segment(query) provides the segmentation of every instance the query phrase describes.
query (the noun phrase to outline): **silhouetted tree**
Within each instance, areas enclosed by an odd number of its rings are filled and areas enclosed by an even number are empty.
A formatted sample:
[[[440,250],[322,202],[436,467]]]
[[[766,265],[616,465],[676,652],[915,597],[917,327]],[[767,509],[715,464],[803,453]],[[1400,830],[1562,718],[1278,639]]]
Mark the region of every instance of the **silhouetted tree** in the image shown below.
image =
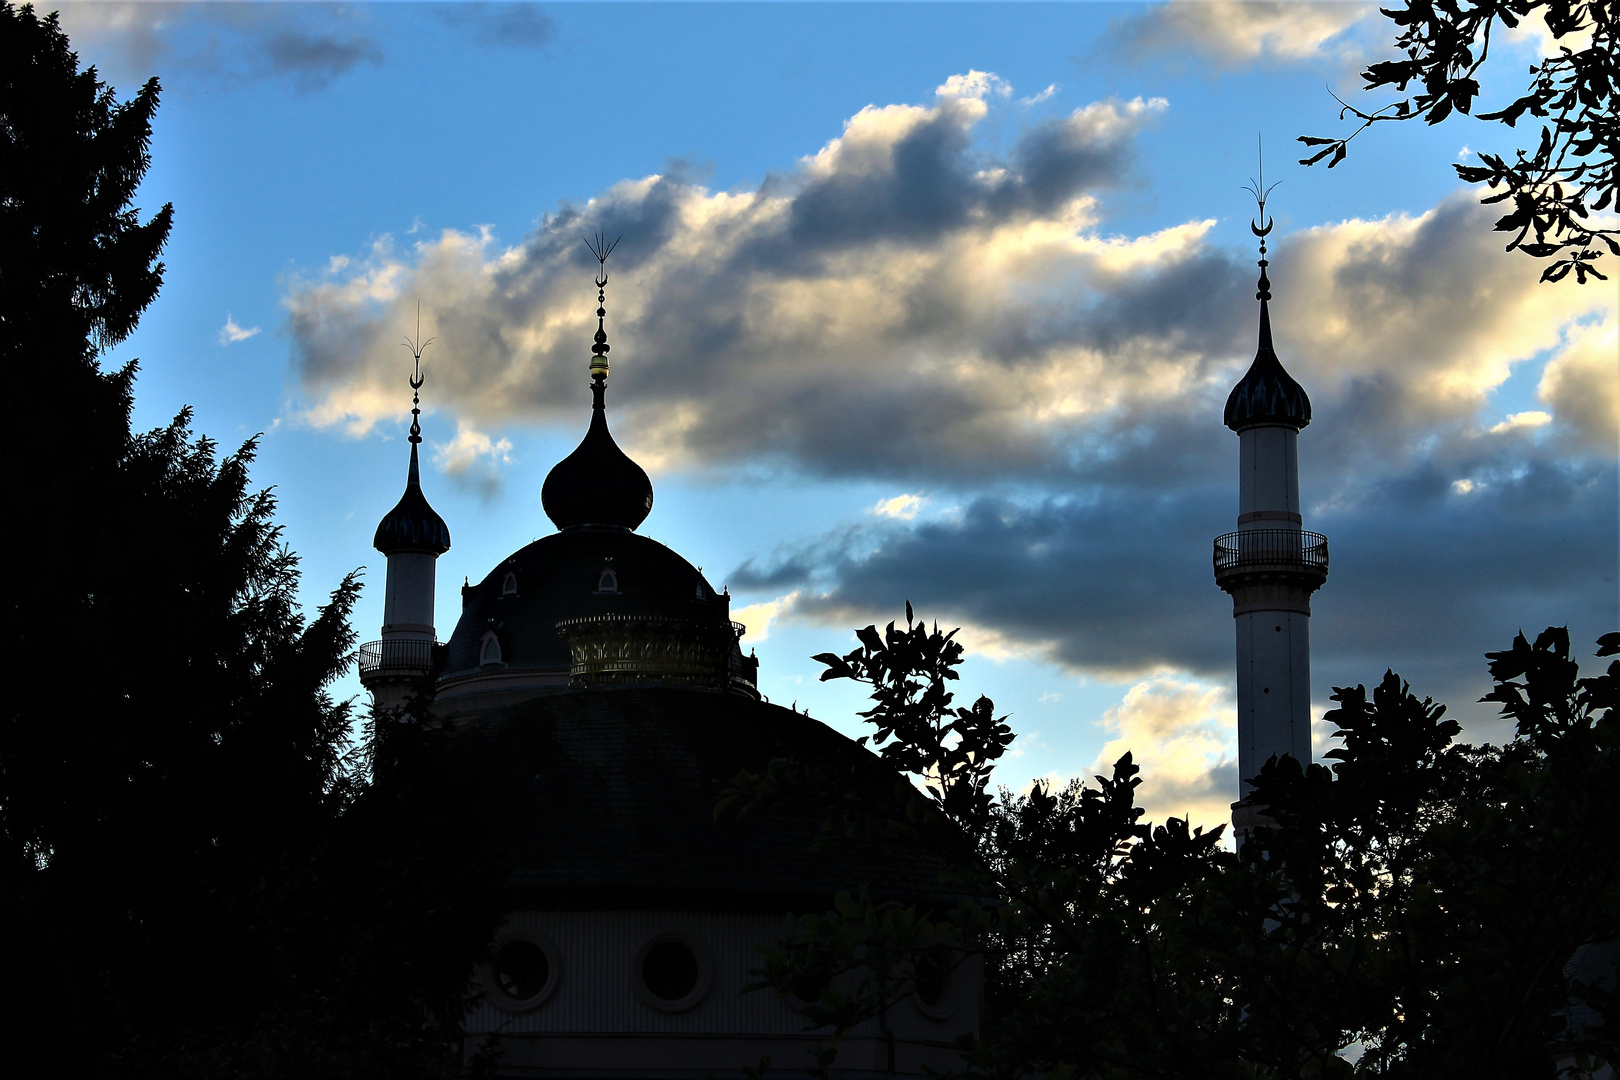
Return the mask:
[[[1559,281],[1573,270],[1580,284],[1589,276],[1606,280],[1595,264],[1604,252],[1620,255],[1620,231],[1605,213],[1620,209],[1620,62],[1616,39],[1620,10],[1613,0],[1409,0],[1403,7],[1379,9],[1399,28],[1395,46],[1405,57],[1373,64],[1362,73],[1366,91],[1390,86],[1407,97],[1369,111],[1342,102],[1341,119],[1349,115],[1361,122],[1350,135],[1340,138],[1300,136],[1300,142],[1323,148],[1300,162],[1308,166],[1326,158],[1330,169],[1346,157],[1349,141],[1376,123],[1419,119],[1434,126],[1456,113],[1470,114],[1480,91],[1477,75],[1490,58],[1493,37],[1539,17],[1556,44],[1556,53],[1530,69],[1530,83],[1522,95],[1499,110],[1479,114],[1479,119],[1514,126],[1527,114],[1542,122],[1535,150],[1517,149],[1513,160],[1482,152],[1479,166],[1455,164],[1458,175],[1468,183],[1485,183],[1493,192],[1484,203],[1507,203],[1512,209],[1495,223],[1496,230],[1514,234],[1506,249],[1555,260],[1543,270],[1542,281]]]
[[[100,351],[128,335],[160,286],[169,207],[143,223],[130,202],[145,171],[157,81],[126,104],[78,62],[56,20],[0,0],[0,359],[18,397],[5,422],[13,449],[6,497],[12,571],[7,593],[8,684],[0,733],[0,1009],[11,1035],[0,1061],[15,1076],[429,1076],[459,1069],[457,1030],[471,966],[499,915],[496,860],[476,843],[475,793],[439,735],[401,724],[357,742],[351,708],[327,692],[350,661],[356,576],[346,577],[312,621],[296,605],[297,558],[282,544],[271,495],[248,486],[255,441],[222,458],[211,440],[192,436],[189,411],[153,433],[133,434],[129,422],[134,366],[103,373]]]
[[[889,803],[824,791],[840,832],[866,821],[869,831],[917,842],[943,817],[971,843],[952,871],[962,904],[936,912],[843,895],[833,911],[799,920],[763,963],[763,984],[804,999],[804,988],[849,973],[803,1012],[829,1035],[829,1053],[852,1026],[914,991],[931,955],[981,949],[987,958],[987,1014],[981,1037],[961,1044],[972,1074],[1011,1078],[1037,1074],[1079,1077],[1553,1077],[1552,1045],[1572,1041],[1560,1013],[1572,993],[1561,970],[1578,945],[1620,939],[1620,660],[1597,678],[1581,679],[1561,629],[1490,655],[1494,700],[1516,721],[1516,737],[1503,747],[1456,744],[1459,727],[1390,672],[1370,696],[1364,687],[1337,690],[1328,718],[1342,744],[1317,766],[1272,759],[1255,782],[1270,819],[1236,854],[1178,818],[1150,828],[1134,799],[1139,773],[1128,755],[1095,784],[951,802],[939,782],[941,761],[956,762],[959,789],[983,791],[989,767],[1008,743],[1004,727],[960,722],[940,746],[941,719],[968,719],[938,691],[961,658],[952,636],[914,624],[865,629],[850,655],[821,654],[825,676],[873,683],[883,756],[933,788],[926,797],[905,784]],[[1608,1022],[1572,1040],[1596,1059],[1620,1060],[1614,985],[1575,988]],[[738,785],[754,797],[789,785],[781,769]],[[1620,654],[1620,633],[1602,638],[1599,655]]]

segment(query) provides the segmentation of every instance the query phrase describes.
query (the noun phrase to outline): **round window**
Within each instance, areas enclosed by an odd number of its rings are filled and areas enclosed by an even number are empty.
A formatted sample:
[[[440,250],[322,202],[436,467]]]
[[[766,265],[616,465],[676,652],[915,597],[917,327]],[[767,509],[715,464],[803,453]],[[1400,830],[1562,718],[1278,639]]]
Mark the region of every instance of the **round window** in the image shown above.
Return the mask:
[[[501,992],[515,1003],[527,1003],[539,998],[547,988],[551,978],[552,965],[544,949],[532,941],[514,940],[497,949],[492,966],[495,981]]]
[[[789,989],[798,1000],[807,1004],[814,1004],[824,996],[831,984],[831,971],[825,966],[819,964],[797,974],[790,983]]]
[[[942,1008],[948,995],[955,958],[949,949],[941,947],[931,950],[917,960],[915,968],[916,995],[919,1003],[926,1011],[936,1011]]]
[[[643,956],[641,967],[642,980],[648,991],[662,1002],[673,1004],[690,996],[698,987],[700,972],[698,957],[689,945],[677,939],[666,939],[652,945]]]

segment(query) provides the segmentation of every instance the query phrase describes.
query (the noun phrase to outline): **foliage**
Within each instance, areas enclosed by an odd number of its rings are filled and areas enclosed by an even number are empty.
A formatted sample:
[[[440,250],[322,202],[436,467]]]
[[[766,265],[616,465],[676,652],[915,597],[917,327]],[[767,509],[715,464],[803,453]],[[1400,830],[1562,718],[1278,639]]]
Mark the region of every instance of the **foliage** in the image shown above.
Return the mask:
[[[957,679],[964,650],[952,631],[944,634],[915,621],[910,603],[906,604],[906,629],[900,632],[891,621],[881,636],[873,625],[857,631],[860,647],[843,657],[826,652],[813,658],[827,667],[820,680],[849,679],[872,686],[873,708],[859,714],[878,728],[873,738],[882,758],[902,772],[923,777],[927,793],[947,816],[959,822],[984,823],[993,802],[986,789],[994,762],[1002,756],[1015,737],[1003,718],[995,718],[993,701],[981,695],[971,708],[953,707],[954,696],[946,684]]]
[[[436,736],[407,725],[354,740],[355,714],[328,691],[350,662],[357,575],[346,577],[312,620],[299,612],[297,558],[283,545],[271,493],[250,488],[255,439],[223,457],[211,440],[192,435],[189,412],[145,435],[129,428],[133,366],[108,374],[97,363],[102,348],[128,335],[162,281],[157,256],[171,225],[168,206],[144,223],[129,203],[145,172],[157,82],[124,104],[74,57],[56,21],[0,0],[0,357],[24,396],[7,423],[22,452],[11,470],[7,519],[16,571],[7,592],[10,683],[0,724],[0,952],[7,960],[0,1007],[15,1033],[5,1063],[15,1075],[407,1077],[459,1071],[455,1026],[464,1007],[468,971],[500,912],[492,857],[465,841],[475,831],[475,797]]]
[[[1455,113],[1470,114],[1480,91],[1478,76],[1490,57],[1493,36],[1539,18],[1558,48],[1529,71],[1530,81],[1524,93],[1502,109],[1478,114],[1479,119],[1514,126],[1527,114],[1543,122],[1534,151],[1516,150],[1513,160],[1482,152],[1480,166],[1454,165],[1459,176],[1468,183],[1484,183],[1494,192],[1482,201],[1507,204],[1509,211],[1496,222],[1495,230],[1513,234],[1506,249],[1555,260],[1543,270],[1542,281],[1559,281],[1573,271],[1579,284],[1591,277],[1607,280],[1595,265],[1603,251],[1620,256],[1620,230],[1614,226],[1620,170],[1620,58],[1615,47],[1619,9],[1613,0],[1408,0],[1404,7],[1380,10],[1400,29],[1394,45],[1405,57],[1370,65],[1362,74],[1366,91],[1390,86],[1407,97],[1369,112],[1344,103],[1340,116],[1354,116],[1361,124],[1343,138],[1300,137],[1301,143],[1323,147],[1300,163],[1310,165],[1327,158],[1330,169],[1345,158],[1350,140],[1378,122],[1420,119],[1433,126]]]
[[[981,951],[987,967],[983,1031],[960,1042],[969,1074],[990,1076],[1147,1077],[1553,1076],[1557,1046],[1611,1061],[1620,1057],[1614,1025],[1571,1033],[1562,1012],[1571,994],[1562,966],[1582,942],[1620,940],[1620,758],[1620,660],[1599,677],[1581,679],[1565,631],[1553,629],[1489,657],[1495,688],[1487,697],[1516,722],[1516,738],[1501,747],[1459,744],[1460,727],[1391,672],[1377,686],[1337,689],[1328,719],[1341,743],[1320,765],[1273,759],[1253,781],[1267,818],[1235,854],[1178,818],[1151,828],[1134,800],[1139,772],[1127,754],[1108,777],[1054,791],[1036,783],[1025,797],[1004,791],[986,807],[933,794],[930,803],[970,840],[974,856],[955,865],[952,884],[965,899],[952,908],[929,910],[845,895],[830,912],[800,919],[764,962],[762,983],[803,999],[805,984],[828,989],[802,1010],[830,1043],[912,992],[929,950]],[[867,717],[897,740],[913,732],[914,746],[885,752],[891,761],[921,762],[920,783],[937,779],[937,761],[991,762],[1006,745],[1003,734],[968,723],[939,750],[948,702],[924,692],[961,660],[952,634],[919,633],[908,612],[907,631],[859,631],[862,648],[844,658],[823,654],[830,678],[867,678],[879,705]],[[1620,1016],[1613,984],[1575,988],[1602,1016]],[[894,833],[919,819],[898,802],[866,809]],[[1617,633],[1601,640],[1600,656],[1620,652]]]

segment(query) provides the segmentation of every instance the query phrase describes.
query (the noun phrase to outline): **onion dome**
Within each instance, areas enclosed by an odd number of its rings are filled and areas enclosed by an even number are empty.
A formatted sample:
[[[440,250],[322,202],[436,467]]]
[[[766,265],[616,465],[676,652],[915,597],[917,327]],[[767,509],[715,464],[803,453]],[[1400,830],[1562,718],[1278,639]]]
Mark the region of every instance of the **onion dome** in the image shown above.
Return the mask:
[[[592,249],[602,267],[595,281],[599,291],[597,314],[599,324],[592,349],[591,374],[594,407],[589,428],[580,445],[549,472],[542,489],[542,507],[560,530],[588,525],[620,527],[634,531],[645,519],[653,506],[653,488],[645,471],[618,447],[609,430],[605,415],[605,385],[609,370],[607,354],[610,350],[605,329],[605,261],[613,246],[602,244],[600,237]]]
[[[1272,221],[1268,218],[1264,227],[1252,223],[1251,229],[1261,238],[1257,298],[1261,304],[1258,351],[1251,367],[1231,391],[1224,410],[1224,424],[1236,432],[1261,425],[1288,425],[1300,430],[1311,421],[1311,405],[1306,392],[1284,369],[1274,350],[1268,304],[1271,296],[1267,267],[1265,236],[1272,229]],[[1264,198],[1262,194],[1260,207],[1264,219]]]
[[[551,470],[542,487],[542,504],[546,513],[559,529],[588,525],[602,525],[636,529],[650,513],[654,497],[651,482],[645,471],[618,447],[609,430],[604,407],[604,380],[593,379],[593,414],[587,434],[578,447]]]
[[[385,555],[406,552],[419,552],[439,556],[452,547],[448,527],[427,501],[420,486],[417,444],[420,440],[420,434],[413,434],[407,485],[403,496],[391,511],[380,522],[374,537],[374,547]],[[419,430],[413,421],[413,431]]]
[[[409,339],[405,344],[414,351],[415,369],[409,381],[413,391],[412,421],[409,436],[411,446],[406,490],[399,502],[380,522],[374,537],[374,547],[385,555],[410,552],[441,555],[451,547],[448,526],[427,501],[420,485],[418,447],[421,442],[419,391],[425,380],[420,368],[421,353],[432,339],[419,345]],[[418,314],[418,341],[420,333]]]

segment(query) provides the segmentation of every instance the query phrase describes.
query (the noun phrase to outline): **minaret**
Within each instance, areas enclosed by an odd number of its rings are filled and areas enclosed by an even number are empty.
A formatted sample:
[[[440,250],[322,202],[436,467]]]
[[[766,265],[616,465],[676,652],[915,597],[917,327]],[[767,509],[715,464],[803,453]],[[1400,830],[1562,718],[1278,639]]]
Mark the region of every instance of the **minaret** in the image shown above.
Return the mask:
[[[452,546],[447,525],[427,502],[420,485],[418,450],[421,439],[419,391],[425,380],[420,367],[421,352],[432,342],[406,341],[413,353],[414,367],[410,382],[413,392],[412,420],[409,433],[410,453],[406,489],[396,506],[382,519],[375,533],[374,546],[387,557],[384,621],[381,640],[363,645],[360,651],[360,679],[373,695],[376,712],[398,711],[422,688],[433,669],[436,559]]]
[[[1263,181],[1254,185],[1261,219],[1250,226],[1260,239],[1259,344],[1253,364],[1228,397],[1223,420],[1241,439],[1238,528],[1214,541],[1214,569],[1217,585],[1233,597],[1236,634],[1240,800],[1232,805],[1234,830],[1240,843],[1257,822],[1258,810],[1247,802],[1250,782],[1272,756],[1292,755],[1303,766],[1311,760],[1309,619],[1311,594],[1326,581],[1328,566],[1327,540],[1320,534],[1303,531],[1298,482],[1297,436],[1311,420],[1311,405],[1303,388],[1284,370],[1273,348],[1269,311],[1271,294],[1265,238],[1274,224],[1266,217]]]

